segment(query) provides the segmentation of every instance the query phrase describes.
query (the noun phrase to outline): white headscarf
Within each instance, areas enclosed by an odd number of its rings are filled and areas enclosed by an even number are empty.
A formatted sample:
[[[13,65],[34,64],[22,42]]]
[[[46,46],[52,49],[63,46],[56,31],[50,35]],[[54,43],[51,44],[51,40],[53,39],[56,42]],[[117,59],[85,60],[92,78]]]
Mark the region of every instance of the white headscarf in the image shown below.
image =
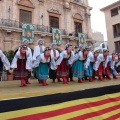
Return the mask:
[[[39,45],[41,41],[42,41],[44,45],[44,41],[42,39],[38,39],[37,41],[38,45]]]
[[[23,39],[22,42],[23,45],[25,41],[26,43],[26,40],[29,44],[29,40],[25,39]]]

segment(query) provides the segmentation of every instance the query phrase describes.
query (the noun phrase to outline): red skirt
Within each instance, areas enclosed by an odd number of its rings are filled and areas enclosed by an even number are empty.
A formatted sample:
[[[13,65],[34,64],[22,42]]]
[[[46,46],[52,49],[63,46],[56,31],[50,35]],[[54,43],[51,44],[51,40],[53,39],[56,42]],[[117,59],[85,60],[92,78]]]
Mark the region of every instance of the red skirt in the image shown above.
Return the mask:
[[[17,67],[14,71],[13,76],[14,74],[14,78],[12,79],[17,80],[23,80],[21,79],[27,80],[28,78],[29,73],[27,69],[26,71],[26,59],[18,59],[17,63]]]
[[[69,66],[66,65],[66,60],[62,60],[61,64],[58,66],[57,71],[57,78],[67,78],[69,75]]]
[[[100,63],[100,64],[97,71],[97,76],[102,76],[103,70],[103,63]]]
[[[108,63],[107,66],[105,69],[106,70],[102,70],[104,71],[104,75],[110,75],[110,65]]]

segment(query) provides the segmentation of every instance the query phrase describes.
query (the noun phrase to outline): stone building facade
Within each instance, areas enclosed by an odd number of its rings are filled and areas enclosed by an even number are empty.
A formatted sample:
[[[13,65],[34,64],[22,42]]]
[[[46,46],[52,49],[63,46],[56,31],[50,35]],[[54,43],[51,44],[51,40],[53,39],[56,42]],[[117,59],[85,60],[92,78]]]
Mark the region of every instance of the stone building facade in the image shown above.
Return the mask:
[[[115,2],[114,3],[107,6],[101,9],[102,13],[103,11],[105,15],[106,27],[107,33],[108,43],[108,47],[111,53],[114,51],[117,51],[115,52],[120,53],[120,0],[119,0]]]
[[[73,45],[77,45],[78,41],[77,31],[78,32],[85,33],[86,35],[87,41],[87,45],[91,45],[93,43],[92,38],[90,15],[90,13],[91,7],[89,7],[88,2],[88,0],[0,0],[0,48],[5,51],[11,50],[15,50],[21,45],[22,39],[22,31],[21,24],[24,23],[29,23],[34,25],[35,32],[34,33],[34,43],[30,44],[29,46],[33,49],[36,44],[37,46],[37,39],[41,38],[42,37],[45,42],[45,46],[46,46],[50,45],[52,41],[52,37],[51,28],[57,28],[61,29],[62,33],[62,45],[59,46],[59,49],[62,50],[67,42],[71,42]]]

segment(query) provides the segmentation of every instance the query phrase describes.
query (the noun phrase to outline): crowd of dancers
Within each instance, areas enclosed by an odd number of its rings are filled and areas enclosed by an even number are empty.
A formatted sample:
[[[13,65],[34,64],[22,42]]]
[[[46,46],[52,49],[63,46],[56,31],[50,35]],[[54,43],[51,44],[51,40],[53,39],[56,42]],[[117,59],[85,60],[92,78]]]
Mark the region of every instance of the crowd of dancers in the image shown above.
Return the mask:
[[[29,80],[30,76],[30,74],[34,69],[34,75],[36,79],[38,79],[39,83],[43,85],[43,86],[47,86],[47,79],[52,79],[54,84],[56,79],[60,82],[63,81],[63,84],[68,84],[69,81],[74,81],[73,78],[74,77],[78,78],[78,83],[83,83],[87,78],[91,83],[97,76],[100,81],[107,79],[111,80],[111,75],[115,79],[117,79],[116,75],[120,73],[120,54],[115,53],[109,54],[109,49],[105,49],[102,53],[101,50],[94,51],[92,47],[87,47],[85,48],[81,46],[82,47],[75,47],[71,44],[66,44],[65,49],[61,52],[60,53],[57,49],[57,45],[53,42],[49,47],[45,47],[44,45],[44,41],[41,39],[38,40],[38,45],[34,47],[33,55],[31,50],[28,46],[28,40],[23,40],[23,42],[21,46],[20,46],[15,54],[15,55],[11,64],[1,50],[0,51],[0,58],[5,68],[8,72],[12,74],[13,72],[14,80],[21,80],[21,86],[26,86],[26,84],[30,84]],[[3,69],[2,64],[0,66],[0,77],[1,77]]]

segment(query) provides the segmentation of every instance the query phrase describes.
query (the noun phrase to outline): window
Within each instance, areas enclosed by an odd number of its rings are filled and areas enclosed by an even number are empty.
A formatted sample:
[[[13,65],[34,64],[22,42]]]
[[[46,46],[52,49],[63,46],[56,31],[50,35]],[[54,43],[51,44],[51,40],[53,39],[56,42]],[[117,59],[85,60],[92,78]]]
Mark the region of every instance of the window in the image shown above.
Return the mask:
[[[32,23],[32,12],[31,11],[21,10],[20,9],[20,14],[19,19],[20,23]]]
[[[118,7],[117,7],[111,10],[111,17],[116,16],[114,15],[118,15]]]
[[[50,28],[59,28],[59,18],[57,17],[50,16]]]
[[[120,22],[119,24],[113,25],[113,30],[114,38],[117,37],[119,37],[120,35]]]
[[[76,22],[74,23],[75,27],[75,36],[78,37],[78,33],[82,33],[82,23],[78,22]]]
[[[102,44],[102,48],[105,48],[105,44]]]
[[[115,42],[115,49],[118,54],[120,51],[120,41],[116,41],[118,42]]]

